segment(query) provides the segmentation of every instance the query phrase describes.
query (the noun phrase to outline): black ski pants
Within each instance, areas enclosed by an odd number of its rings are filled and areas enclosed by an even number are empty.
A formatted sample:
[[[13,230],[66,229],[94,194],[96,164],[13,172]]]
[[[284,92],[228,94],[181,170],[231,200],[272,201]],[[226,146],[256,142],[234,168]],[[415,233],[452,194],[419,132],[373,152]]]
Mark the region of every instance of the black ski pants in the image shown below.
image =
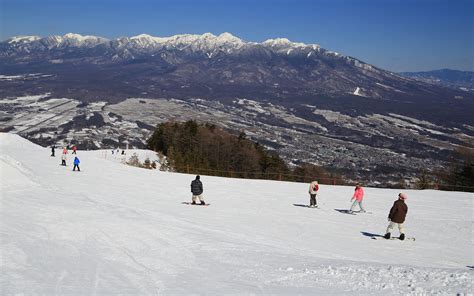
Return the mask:
[[[317,205],[316,198],[316,194],[310,194],[310,206],[315,206]]]

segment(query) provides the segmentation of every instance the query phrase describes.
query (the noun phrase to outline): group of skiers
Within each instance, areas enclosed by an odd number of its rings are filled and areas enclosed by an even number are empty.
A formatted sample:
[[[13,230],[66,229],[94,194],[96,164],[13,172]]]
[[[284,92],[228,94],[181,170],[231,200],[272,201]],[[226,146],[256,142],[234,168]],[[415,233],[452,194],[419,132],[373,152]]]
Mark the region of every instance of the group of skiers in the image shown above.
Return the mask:
[[[405,237],[405,231],[403,223],[405,222],[406,216],[408,211],[408,207],[405,202],[407,199],[407,195],[404,193],[399,193],[398,198],[394,203],[389,213],[388,218],[389,224],[387,228],[386,233],[384,236],[385,239],[390,239],[393,228],[398,227],[400,234],[399,239],[404,241]],[[356,207],[359,206],[360,210],[357,212],[362,213],[366,212],[364,208],[362,203],[364,196],[364,191],[361,184],[357,183],[355,188],[354,193],[351,199],[352,204],[348,213],[353,214]],[[319,185],[317,181],[313,181],[310,185],[309,190],[310,199],[310,203],[309,207],[317,207],[317,203],[316,199],[317,193],[319,189]]]
[[[74,144],[72,147],[72,153],[70,154],[74,154],[76,155],[73,162],[74,166],[73,167],[73,171],[77,170],[80,171],[80,166],[79,168],[80,161],[78,157],[77,156],[77,148]],[[61,165],[63,166],[67,166],[66,162],[67,160],[67,156],[69,153],[67,146],[64,146],[62,150],[61,159]],[[51,148],[51,156],[54,157],[55,157],[55,149],[56,149],[55,145],[52,145]]]
[[[120,150],[119,149],[118,147],[115,151],[115,149],[112,149],[112,154],[116,153],[114,154],[119,155]],[[122,150],[121,155],[125,155],[125,150]]]
[[[408,196],[404,193],[399,193],[398,198],[394,203],[389,213],[388,218],[389,223],[384,238],[389,239],[391,238],[391,232],[393,228],[398,227],[400,233],[399,240],[405,240],[405,231],[403,223],[405,222],[406,216],[408,211],[408,207],[405,202]],[[361,184],[357,183],[351,200],[352,204],[348,213],[353,214],[356,207],[359,206],[359,213],[364,213],[366,212],[363,206],[364,191]],[[198,174],[191,183],[192,200],[191,204],[196,206],[196,202],[199,198],[200,205],[206,205],[203,196],[203,185]],[[319,185],[317,181],[310,182],[309,192],[310,198],[310,203],[308,207],[313,208],[318,207],[316,197],[319,189]]]
[[[391,232],[396,226],[400,233],[399,240],[405,240],[405,231],[403,223],[405,222],[406,216],[408,211],[408,207],[406,203],[407,195],[404,193],[399,193],[398,198],[394,203],[389,213],[388,218],[389,223],[384,238],[389,239],[391,238]],[[348,213],[353,214],[356,207],[360,207],[359,213],[365,213],[366,211],[363,205],[364,191],[361,184],[357,183],[355,187],[354,193],[351,199],[352,204]],[[203,196],[203,185],[198,174],[191,183],[192,201],[191,205],[196,205],[198,199],[200,205],[206,205]],[[317,202],[317,194],[319,190],[319,185],[317,181],[310,182],[309,192],[310,198],[310,203],[308,207],[313,208],[318,207]],[[65,146],[62,151],[61,160],[61,165],[66,166],[67,155],[69,154],[67,146]],[[79,158],[75,155],[73,171],[77,170],[80,171],[79,166],[80,162]],[[51,156],[55,157],[55,144],[51,148]],[[74,144],[71,154],[77,155],[77,148]]]

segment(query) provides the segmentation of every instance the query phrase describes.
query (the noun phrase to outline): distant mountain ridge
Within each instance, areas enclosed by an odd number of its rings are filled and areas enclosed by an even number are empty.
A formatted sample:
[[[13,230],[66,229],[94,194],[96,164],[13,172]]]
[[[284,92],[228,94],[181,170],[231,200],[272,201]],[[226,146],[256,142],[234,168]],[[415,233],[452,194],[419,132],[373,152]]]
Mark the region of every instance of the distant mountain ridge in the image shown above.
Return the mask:
[[[169,37],[154,37],[146,34],[110,40],[106,38],[69,33],[62,36],[50,36],[42,38],[37,36],[17,36],[0,43],[0,65],[4,76],[35,73],[51,75],[47,81],[42,81],[41,87],[56,95],[76,98],[82,101],[95,101],[99,99],[111,102],[118,102],[129,97],[166,98],[200,98],[224,100],[243,98],[258,100],[313,104],[318,101],[333,105],[328,98],[343,98],[349,101],[346,107],[336,103],[339,112],[347,112],[355,109],[359,111],[368,110],[350,101],[370,100],[376,99],[381,109],[387,109],[387,103],[380,104],[380,100],[405,104],[413,102],[425,105],[448,103],[455,98],[474,97],[461,90],[450,90],[414,80],[373,66],[355,58],[324,49],[318,45],[292,42],[285,38],[270,39],[260,43],[243,41],[229,33],[223,33],[217,36],[210,33],[177,35]],[[32,94],[39,85],[27,81],[19,85],[1,85],[6,95]],[[460,116],[453,116],[451,120],[458,120]]]
[[[72,33],[68,33],[62,36],[58,35],[54,35],[45,37],[35,36],[17,36],[8,38],[5,42],[11,45],[18,45],[18,49],[26,49],[25,45],[29,43],[32,47],[44,45],[48,50],[54,47],[75,46],[85,46],[87,45],[92,47],[101,44],[110,43],[114,46],[131,47],[140,48],[154,49],[172,46],[179,49],[183,49],[188,46],[192,45],[194,50],[212,50],[218,47],[237,48],[248,45],[261,45],[273,47],[311,47],[315,49],[320,47],[316,44],[308,44],[292,42],[285,38],[269,39],[261,43],[255,42],[247,42],[227,32],[217,35],[211,33],[197,34],[180,34],[167,37],[155,37],[148,34],[142,34],[130,37],[123,37],[112,39],[97,36],[83,35]]]
[[[437,85],[441,85],[445,86],[459,89],[467,91],[474,92],[474,71],[465,71],[449,69],[441,69],[437,70],[416,72],[401,72],[400,74],[404,76],[409,77],[421,81]]]

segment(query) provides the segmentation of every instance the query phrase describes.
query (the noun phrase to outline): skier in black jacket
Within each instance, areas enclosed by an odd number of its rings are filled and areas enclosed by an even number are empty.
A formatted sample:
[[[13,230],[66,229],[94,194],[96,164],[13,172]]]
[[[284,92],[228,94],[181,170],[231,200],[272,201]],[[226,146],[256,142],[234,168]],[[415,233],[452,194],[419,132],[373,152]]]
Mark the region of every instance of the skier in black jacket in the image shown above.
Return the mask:
[[[201,205],[205,205],[205,203],[202,195],[203,191],[203,185],[201,181],[200,182],[200,177],[198,174],[195,179],[191,183],[191,191],[193,195],[192,198],[192,204],[195,205],[196,203],[196,199],[198,198],[200,202]]]

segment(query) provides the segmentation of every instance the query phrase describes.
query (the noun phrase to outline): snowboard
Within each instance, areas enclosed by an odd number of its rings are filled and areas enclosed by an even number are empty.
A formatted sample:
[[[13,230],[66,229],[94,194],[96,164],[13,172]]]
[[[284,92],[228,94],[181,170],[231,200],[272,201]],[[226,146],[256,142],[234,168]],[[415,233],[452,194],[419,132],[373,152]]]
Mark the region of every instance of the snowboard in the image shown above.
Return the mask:
[[[319,206],[313,207],[308,206],[310,205],[302,204],[292,204],[295,206],[300,207],[311,208],[320,209],[320,208]]]
[[[209,206],[210,204],[211,203],[207,203],[203,205],[199,203],[193,204],[190,202],[182,202],[182,204],[194,206]]]
[[[353,215],[362,214],[372,214],[372,212],[365,211],[367,212],[356,211],[350,212],[350,210],[334,209],[337,211],[343,214]]]
[[[391,237],[390,239],[386,239],[382,236],[378,236],[376,237],[372,237],[372,239],[377,240],[401,240],[397,237]],[[404,241],[414,241],[416,240],[415,237],[405,237]]]

